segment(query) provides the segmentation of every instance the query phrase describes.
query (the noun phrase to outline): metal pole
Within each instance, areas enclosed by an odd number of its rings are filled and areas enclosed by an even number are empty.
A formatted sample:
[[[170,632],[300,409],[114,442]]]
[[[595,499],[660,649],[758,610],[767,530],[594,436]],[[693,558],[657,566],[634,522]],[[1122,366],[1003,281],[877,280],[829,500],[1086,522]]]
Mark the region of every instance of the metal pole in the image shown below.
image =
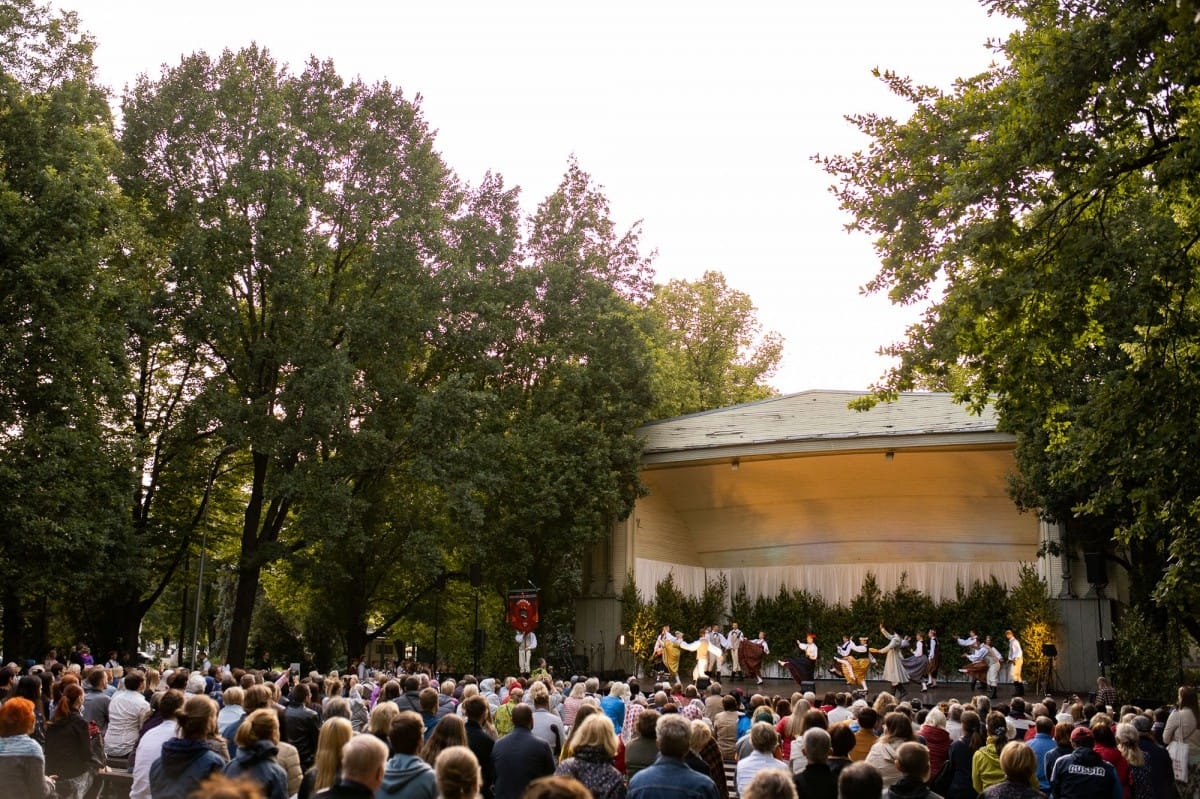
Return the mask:
[[[440,607],[440,589],[435,594],[435,622],[433,642],[433,674],[438,677],[438,651],[439,629]]]
[[[178,642],[178,650],[177,665],[183,667],[184,648],[186,639],[186,631],[187,609],[189,588],[188,573],[190,569],[190,545],[185,552],[183,591],[180,624]]]
[[[198,584],[194,619],[191,658],[191,670],[195,671],[197,655],[198,629],[202,601],[204,572],[206,555],[207,523],[205,524],[202,531],[202,546],[198,574]]]

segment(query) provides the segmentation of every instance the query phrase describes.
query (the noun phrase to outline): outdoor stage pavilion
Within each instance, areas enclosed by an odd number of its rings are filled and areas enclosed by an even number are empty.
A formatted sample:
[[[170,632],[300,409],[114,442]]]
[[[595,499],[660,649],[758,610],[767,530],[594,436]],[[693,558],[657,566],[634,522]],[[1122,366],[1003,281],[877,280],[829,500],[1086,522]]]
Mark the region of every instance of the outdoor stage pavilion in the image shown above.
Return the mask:
[[[642,479],[647,491],[629,516],[615,525],[610,538],[587,557],[576,629],[577,653],[587,656],[590,670],[633,668],[633,658],[620,648],[620,596],[630,573],[643,597],[652,598],[656,584],[670,573],[683,592],[698,596],[707,581],[725,574],[731,594],[744,586],[750,598],[776,595],[781,586],[807,590],[832,603],[850,603],[870,571],[886,593],[905,575],[909,586],[938,600],[955,595],[957,585],[996,578],[1011,587],[1022,563],[1034,563],[1058,601],[1063,618],[1058,665],[1059,679],[1073,690],[1092,686],[1097,675],[1096,640],[1111,635],[1111,602],[1088,587],[1080,566],[1064,574],[1063,559],[1037,555],[1042,542],[1059,534],[1056,526],[1040,521],[1036,513],[1020,513],[1006,492],[1008,475],[1016,469],[1013,436],[998,431],[992,410],[975,415],[943,393],[910,393],[861,413],[847,407],[861,392],[815,390],[646,424],[640,431],[645,439]]]

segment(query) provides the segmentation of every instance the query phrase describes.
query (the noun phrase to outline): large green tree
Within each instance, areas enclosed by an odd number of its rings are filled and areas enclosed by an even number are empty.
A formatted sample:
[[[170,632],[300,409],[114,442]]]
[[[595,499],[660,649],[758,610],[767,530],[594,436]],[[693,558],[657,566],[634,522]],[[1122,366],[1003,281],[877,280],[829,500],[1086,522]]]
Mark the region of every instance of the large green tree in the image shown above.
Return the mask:
[[[127,441],[118,432],[125,383],[122,357],[124,332],[118,283],[123,203],[112,178],[118,156],[105,92],[95,83],[91,40],[80,32],[76,18],[24,0],[0,3],[0,492],[5,497],[0,513],[0,598],[4,612],[4,651],[9,657],[40,656],[45,645],[47,608],[56,598],[79,597],[123,571],[131,548],[123,511],[130,481]]]
[[[782,356],[783,338],[774,331],[763,332],[750,296],[730,287],[721,273],[709,271],[698,281],[674,280],[656,287],[648,306],[654,330],[652,339],[655,356],[655,419],[703,411],[771,397],[777,392],[764,381],[774,375]]]
[[[1129,568],[1135,602],[1157,599],[1156,622],[1163,624],[1170,613],[1200,637],[1200,621],[1193,612],[1200,598],[1200,478],[1190,462],[1200,444],[1200,301],[1196,288],[1200,235],[1198,116],[1200,45],[1193,2],[992,1],[988,10],[1014,18],[1017,31],[995,45],[997,61],[990,69],[942,91],[887,72],[881,78],[914,109],[906,121],[870,113],[850,118],[871,140],[865,151],[823,159],[843,207],[853,215],[852,228],[874,236],[882,267],[868,287],[904,304],[929,299],[928,312],[891,351],[899,361],[878,387],[880,397],[913,387],[949,387],[973,407],[994,401],[1003,428],[1016,433],[1020,475],[1013,481],[1016,500],[1064,524],[1072,546],[1105,547]]]
[[[263,49],[252,47],[213,58],[200,52],[154,78],[141,78],[125,99],[123,145],[128,160],[122,185],[153,212],[152,232],[167,242],[169,270],[164,277],[183,300],[182,336],[213,365],[195,402],[212,436],[228,450],[231,468],[223,478],[243,493],[236,586],[228,648],[230,663],[243,663],[262,568],[305,543],[304,528],[290,526],[299,509],[326,521],[311,528],[327,531],[333,512],[346,507],[345,477],[362,468],[341,462],[348,457],[378,458],[384,468],[395,454],[395,436],[378,430],[371,416],[396,421],[395,409],[412,403],[411,373],[419,368],[441,300],[430,277],[444,260],[443,220],[458,200],[453,179],[438,156],[418,107],[390,85],[341,80],[331,64],[310,61],[298,74],[276,63]]]

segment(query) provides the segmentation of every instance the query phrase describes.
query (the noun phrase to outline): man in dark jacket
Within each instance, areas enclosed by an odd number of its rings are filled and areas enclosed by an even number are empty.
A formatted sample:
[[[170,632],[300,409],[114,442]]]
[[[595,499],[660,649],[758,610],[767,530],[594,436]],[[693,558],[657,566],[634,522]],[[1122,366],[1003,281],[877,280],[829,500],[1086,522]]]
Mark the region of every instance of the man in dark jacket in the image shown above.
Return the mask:
[[[495,742],[492,752],[492,762],[496,777],[494,792],[495,799],[520,799],[529,783],[540,777],[552,775],[555,769],[554,759],[548,744],[532,734],[533,721],[531,708],[525,704],[519,704],[511,710],[512,732]]]
[[[1115,768],[1093,751],[1094,739],[1088,727],[1078,727],[1071,734],[1072,753],[1060,757],[1055,761],[1050,781],[1050,799],[1123,799],[1123,790]]]
[[[300,758],[302,771],[306,771],[314,765],[321,723],[318,714],[307,706],[311,694],[308,684],[301,683],[292,688],[289,701],[284,714],[286,740],[297,749]]]
[[[392,724],[389,734],[389,741],[394,754],[386,763],[382,784],[377,792],[378,796],[388,799],[435,799],[438,794],[434,770],[417,755],[423,741],[423,721],[418,715],[410,711],[403,711]]]
[[[404,679],[403,686],[403,694],[396,698],[395,702],[401,710],[410,710],[418,713],[422,712],[420,700],[420,678],[415,675],[409,675]]]
[[[492,755],[495,742],[482,726],[483,721],[489,709],[487,701],[483,696],[476,694],[464,701],[463,705],[467,720],[465,725],[468,745],[480,764],[482,777],[481,795],[486,799],[493,799],[495,778],[495,772]]]
[[[793,778],[798,796],[804,799],[837,799],[837,779],[829,767],[827,762],[831,747],[831,738],[827,731],[817,726],[806,731],[800,744],[807,761],[805,769]],[[799,745],[794,741],[793,746]]]

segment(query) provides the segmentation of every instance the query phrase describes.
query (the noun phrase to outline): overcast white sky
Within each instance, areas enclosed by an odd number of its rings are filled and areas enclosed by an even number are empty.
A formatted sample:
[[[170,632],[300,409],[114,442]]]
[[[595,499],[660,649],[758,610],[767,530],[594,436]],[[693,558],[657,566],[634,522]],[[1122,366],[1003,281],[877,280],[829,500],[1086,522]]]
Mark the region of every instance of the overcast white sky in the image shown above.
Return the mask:
[[[57,5],[74,9],[97,39],[100,79],[119,93],[140,72],[156,73],[188,51],[236,49],[256,40],[280,60],[297,66],[311,54],[333,59],[340,72],[373,81],[386,78],[410,95],[418,95],[446,162],[465,180],[475,184],[489,168],[521,188],[527,213],[556,186],[572,153],[606,193],[621,226],[643,219],[645,250],[657,249],[657,279],[698,279],[706,269],[722,271],[732,286],[751,295],[763,324],[786,338],[784,363],[772,382],[780,391],[865,388],[886,369],[877,347],[900,337],[916,311],[891,308],[883,297],[861,297],[858,288],[874,274],[877,262],[868,240],[847,234],[824,173],[810,160],[814,154],[850,151],[864,144],[842,116],[851,112],[904,112],[869,72],[875,65],[941,86],[986,67],[991,57],[983,43],[1012,29],[1008,20],[989,17],[976,0],[865,0],[839,4],[806,0],[681,1],[475,0],[210,1],[200,4],[139,0],[58,0]]]

